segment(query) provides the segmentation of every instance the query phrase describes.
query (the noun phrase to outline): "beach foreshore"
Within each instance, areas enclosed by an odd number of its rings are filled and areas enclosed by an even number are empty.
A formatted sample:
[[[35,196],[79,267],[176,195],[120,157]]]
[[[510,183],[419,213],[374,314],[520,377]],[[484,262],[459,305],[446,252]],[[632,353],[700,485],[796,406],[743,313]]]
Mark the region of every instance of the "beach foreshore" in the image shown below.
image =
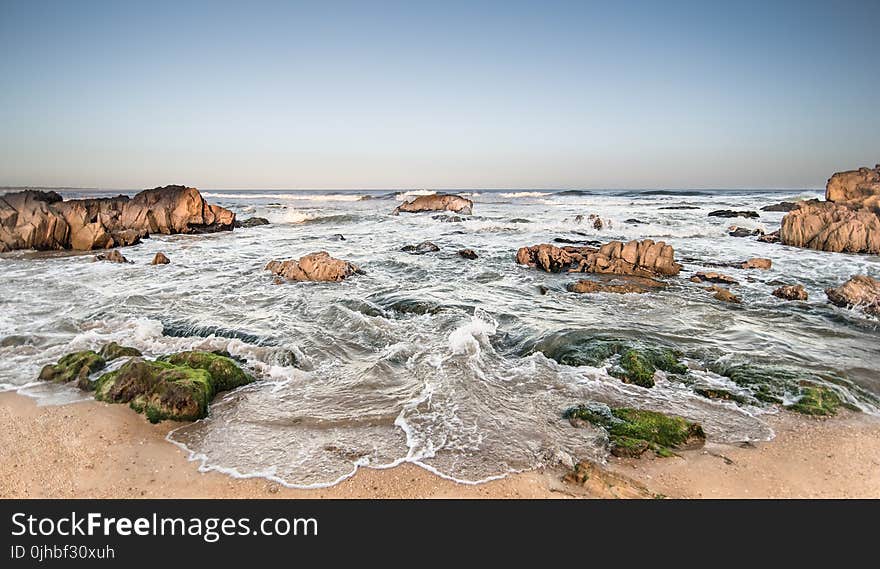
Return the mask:
[[[880,498],[880,418],[846,411],[836,418],[821,420],[785,412],[767,418],[778,436],[771,442],[737,446],[709,443],[702,449],[682,452],[674,458],[621,459],[610,457],[606,465],[590,465],[588,479],[581,483],[564,482],[566,470],[560,467],[522,473],[477,485],[466,485],[444,479],[412,463],[386,469],[361,468],[353,477],[329,488],[295,489],[261,478],[234,478],[217,472],[199,473],[197,462],[189,461],[185,452],[164,439],[174,423],[151,424],[125,406],[86,401],[60,406],[38,406],[35,399],[9,392],[0,394],[0,498],[582,498]]]

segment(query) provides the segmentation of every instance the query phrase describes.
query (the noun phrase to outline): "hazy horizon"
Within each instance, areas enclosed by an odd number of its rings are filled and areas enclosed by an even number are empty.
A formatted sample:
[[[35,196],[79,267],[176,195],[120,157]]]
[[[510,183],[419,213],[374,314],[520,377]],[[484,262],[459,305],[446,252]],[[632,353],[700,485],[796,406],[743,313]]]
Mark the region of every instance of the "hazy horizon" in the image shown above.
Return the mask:
[[[328,190],[484,189],[821,189],[832,173],[880,163],[880,74],[874,72],[880,47],[880,3],[871,0],[840,2],[745,2],[734,5],[687,2],[607,4],[583,2],[306,3],[160,2],[133,4],[101,1],[36,3],[11,0],[0,3],[0,126],[0,186],[136,190],[178,181],[202,189]]]

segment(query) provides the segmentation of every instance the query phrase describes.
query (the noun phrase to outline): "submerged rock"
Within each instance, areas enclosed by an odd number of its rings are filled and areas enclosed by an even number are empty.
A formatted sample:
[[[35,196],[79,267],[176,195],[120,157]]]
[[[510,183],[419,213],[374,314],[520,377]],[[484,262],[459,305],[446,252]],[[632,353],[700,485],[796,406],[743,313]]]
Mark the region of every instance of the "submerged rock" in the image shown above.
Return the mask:
[[[106,253],[102,253],[95,256],[95,259],[99,261],[104,261],[118,263],[130,263],[118,250],[114,249]]]
[[[695,210],[702,209],[698,206],[680,205],[674,206],[665,206],[657,208],[660,210]]]
[[[765,258],[751,258],[740,264],[740,268],[745,269],[752,269],[769,270],[772,265],[772,260]]]
[[[816,385],[810,385],[802,388],[800,396],[796,402],[790,405],[786,406],[786,408],[800,413],[817,416],[832,416],[836,414],[843,403],[835,391],[828,387]]]
[[[738,284],[738,281],[732,277],[721,273],[713,272],[701,272],[696,273],[690,277],[689,281],[700,283],[705,282],[727,284]]]
[[[641,279],[618,283],[603,283],[592,280],[582,279],[574,283],[571,283],[566,287],[569,292],[580,293],[593,293],[604,292],[625,294],[630,293],[645,293],[665,287],[665,283],[648,279]]]
[[[725,302],[739,304],[742,302],[740,297],[732,293],[728,289],[715,285],[706,288],[707,291],[714,292],[713,298]]]
[[[157,252],[150,264],[152,265],[169,264],[170,260],[165,254],[161,252]]]
[[[564,271],[637,276],[642,277],[671,276],[679,273],[682,266],[674,262],[674,249],[663,242],[646,239],[641,241],[634,240],[627,243],[612,241],[603,245],[597,249],[590,247],[558,247],[548,244],[520,248],[517,252],[516,259],[517,263],[534,267],[550,272]]]
[[[452,223],[456,223],[465,221],[465,218],[459,216],[453,215],[439,214],[432,216],[432,219],[442,222]]]
[[[567,410],[563,416],[576,425],[580,420],[602,428],[608,432],[611,453],[616,456],[638,458],[649,449],[654,451],[658,456],[664,457],[673,455],[673,450],[693,449],[702,447],[706,439],[704,431],[699,423],[691,422],[683,418],[651,411],[628,408],[612,408],[599,404],[592,404],[575,407]]]
[[[417,245],[407,245],[401,248],[401,251],[411,254],[416,255],[422,255],[428,253],[436,252],[441,249],[435,244],[429,241],[425,241]]]
[[[288,280],[297,281],[337,282],[355,274],[362,274],[361,269],[349,262],[331,257],[325,250],[306,255],[298,260],[271,261],[266,265],[265,269]]]
[[[761,236],[765,234],[761,229],[757,229],[751,230],[746,228],[733,226],[730,229],[728,234],[729,236],[743,238],[741,237]]]
[[[177,365],[168,361],[150,361],[139,358],[132,359],[117,370],[102,375],[95,383],[95,399],[115,403],[128,403],[133,410],[144,414],[153,424],[162,420],[191,421],[206,417],[209,403],[218,392],[252,382],[253,378],[243,373],[231,359],[205,352],[191,352],[167,357],[172,360],[179,356],[181,364]],[[214,362],[201,367],[190,366],[209,361]],[[237,369],[238,373],[224,373],[231,368]]]
[[[270,224],[270,221],[268,219],[260,217],[252,217],[247,219],[240,222],[236,221],[234,226],[237,228],[249,228],[261,226]]]
[[[409,213],[413,213],[433,211],[449,211],[460,214],[471,215],[473,204],[472,200],[453,194],[433,194],[431,195],[419,196],[408,202],[405,201],[393,210],[392,214],[397,216],[400,212]]]
[[[197,189],[180,186],[166,186],[140,192],[132,198],[122,195],[110,198],[64,200],[56,192],[24,191],[0,195],[0,252],[19,249],[56,250],[68,249],[81,250],[104,249],[135,244],[152,233],[172,234],[231,230],[236,216],[231,211],[205,202]]]
[[[785,300],[808,300],[808,294],[802,285],[798,284],[799,285],[785,285],[773,290],[772,295]]]
[[[478,254],[471,249],[463,249],[458,251],[458,255],[466,259],[470,260],[474,260],[478,258]]]
[[[754,211],[746,211],[724,210],[714,210],[707,215],[710,217],[714,217],[733,218],[737,217],[754,218],[758,218],[759,214]]]
[[[759,236],[757,239],[759,242],[770,243],[778,243],[780,240],[779,232],[778,230],[771,233]]]
[[[797,202],[790,202],[784,201],[779,203],[775,204],[768,205],[761,208],[760,207],[761,211],[772,212],[788,212],[797,207]]]
[[[856,275],[839,287],[826,289],[826,294],[830,302],[838,306],[847,308],[856,307],[862,308],[868,314],[880,316],[880,281],[865,275]]]

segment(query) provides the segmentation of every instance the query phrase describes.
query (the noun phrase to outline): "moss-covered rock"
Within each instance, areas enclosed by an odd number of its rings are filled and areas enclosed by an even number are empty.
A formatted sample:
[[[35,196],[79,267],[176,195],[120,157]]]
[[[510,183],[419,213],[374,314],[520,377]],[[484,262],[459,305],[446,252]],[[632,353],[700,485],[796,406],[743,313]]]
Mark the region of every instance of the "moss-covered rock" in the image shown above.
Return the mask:
[[[608,432],[611,452],[617,456],[638,457],[650,448],[659,456],[672,456],[672,449],[698,448],[705,442],[705,435],[700,425],[680,417],[666,415],[658,412],[628,408],[612,408],[599,404],[577,406],[567,410],[564,416],[574,423],[584,421],[603,428]]]
[[[695,387],[694,390],[697,394],[710,399],[733,401],[737,403],[749,403],[749,398],[745,396],[726,389],[706,387]]]
[[[786,393],[797,393],[800,380],[810,376],[805,372],[778,366],[762,366],[751,364],[731,364],[715,363],[708,368],[715,373],[725,376],[741,387],[747,388],[755,398],[762,402],[774,404],[781,404]]]
[[[106,364],[105,359],[91,349],[68,354],[63,357],[55,364],[51,364],[43,367],[39,375],[40,380],[62,383],[76,380],[82,386],[87,386],[89,375],[104,368]]]
[[[534,349],[563,365],[599,367],[615,356],[619,356],[619,361],[609,370],[609,374],[627,383],[650,387],[654,385],[653,375],[658,369],[673,375],[682,375],[687,373],[688,369],[680,360],[680,354],[674,350],[663,347],[646,347],[634,342],[615,339],[591,337],[579,332],[571,332],[547,338],[535,345]]]
[[[102,375],[96,383],[95,399],[115,403],[128,403],[132,409],[145,414],[152,423],[167,420],[188,421],[200,419],[207,415],[209,403],[217,393],[252,382],[253,378],[245,373],[228,358],[204,352],[185,352],[168,356],[164,360],[150,361],[134,358],[122,365],[118,370]]]
[[[192,368],[205,370],[210,373],[216,391],[226,391],[252,382],[253,378],[242,370],[232,358],[213,352],[190,351],[178,353],[163,357],[163,360],[175,365],[182,365]]]
[[[838,395],[833,389],[818,385],[809,385],[801,388],[800,397],[796,402],[790,405],[786,406],[786,408],[800,413],[817,416],[832,416],[836,414],[843,403]]]
[[[131,347],[121,345],[114,341],[103,346],[99,353],[106,361],[111,361],[123,357],[139,357],[143,355],[138,349]]]

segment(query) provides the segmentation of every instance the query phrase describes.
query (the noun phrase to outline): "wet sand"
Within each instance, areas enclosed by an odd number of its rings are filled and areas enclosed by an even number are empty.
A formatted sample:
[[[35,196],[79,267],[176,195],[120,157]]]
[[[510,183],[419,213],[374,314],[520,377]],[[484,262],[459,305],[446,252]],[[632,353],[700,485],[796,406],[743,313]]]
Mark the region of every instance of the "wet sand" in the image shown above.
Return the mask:
[[[125,406],[88,401],[61,406],[38,406],[32,398],[4,392],[0,396],[0,498],[547,498],[756,497],[880,497],[880,419],[850,412],[826,421],[782,413],[770,419],[778,437],[773,441],[745,448],[714,444],[667,459],[610,459],[608,465],[591,465],[589,479],[582,484],[564,482],[565,469],[548,469],[523,473],[479,485],[455,484],[410,463],[386,470],[360,469],[353,477],[333,487],[317,489],[291,489],[264,479],[234,479],[218,472],[201,473],[181,449],[164,440],[173,423],[151,424]]]

